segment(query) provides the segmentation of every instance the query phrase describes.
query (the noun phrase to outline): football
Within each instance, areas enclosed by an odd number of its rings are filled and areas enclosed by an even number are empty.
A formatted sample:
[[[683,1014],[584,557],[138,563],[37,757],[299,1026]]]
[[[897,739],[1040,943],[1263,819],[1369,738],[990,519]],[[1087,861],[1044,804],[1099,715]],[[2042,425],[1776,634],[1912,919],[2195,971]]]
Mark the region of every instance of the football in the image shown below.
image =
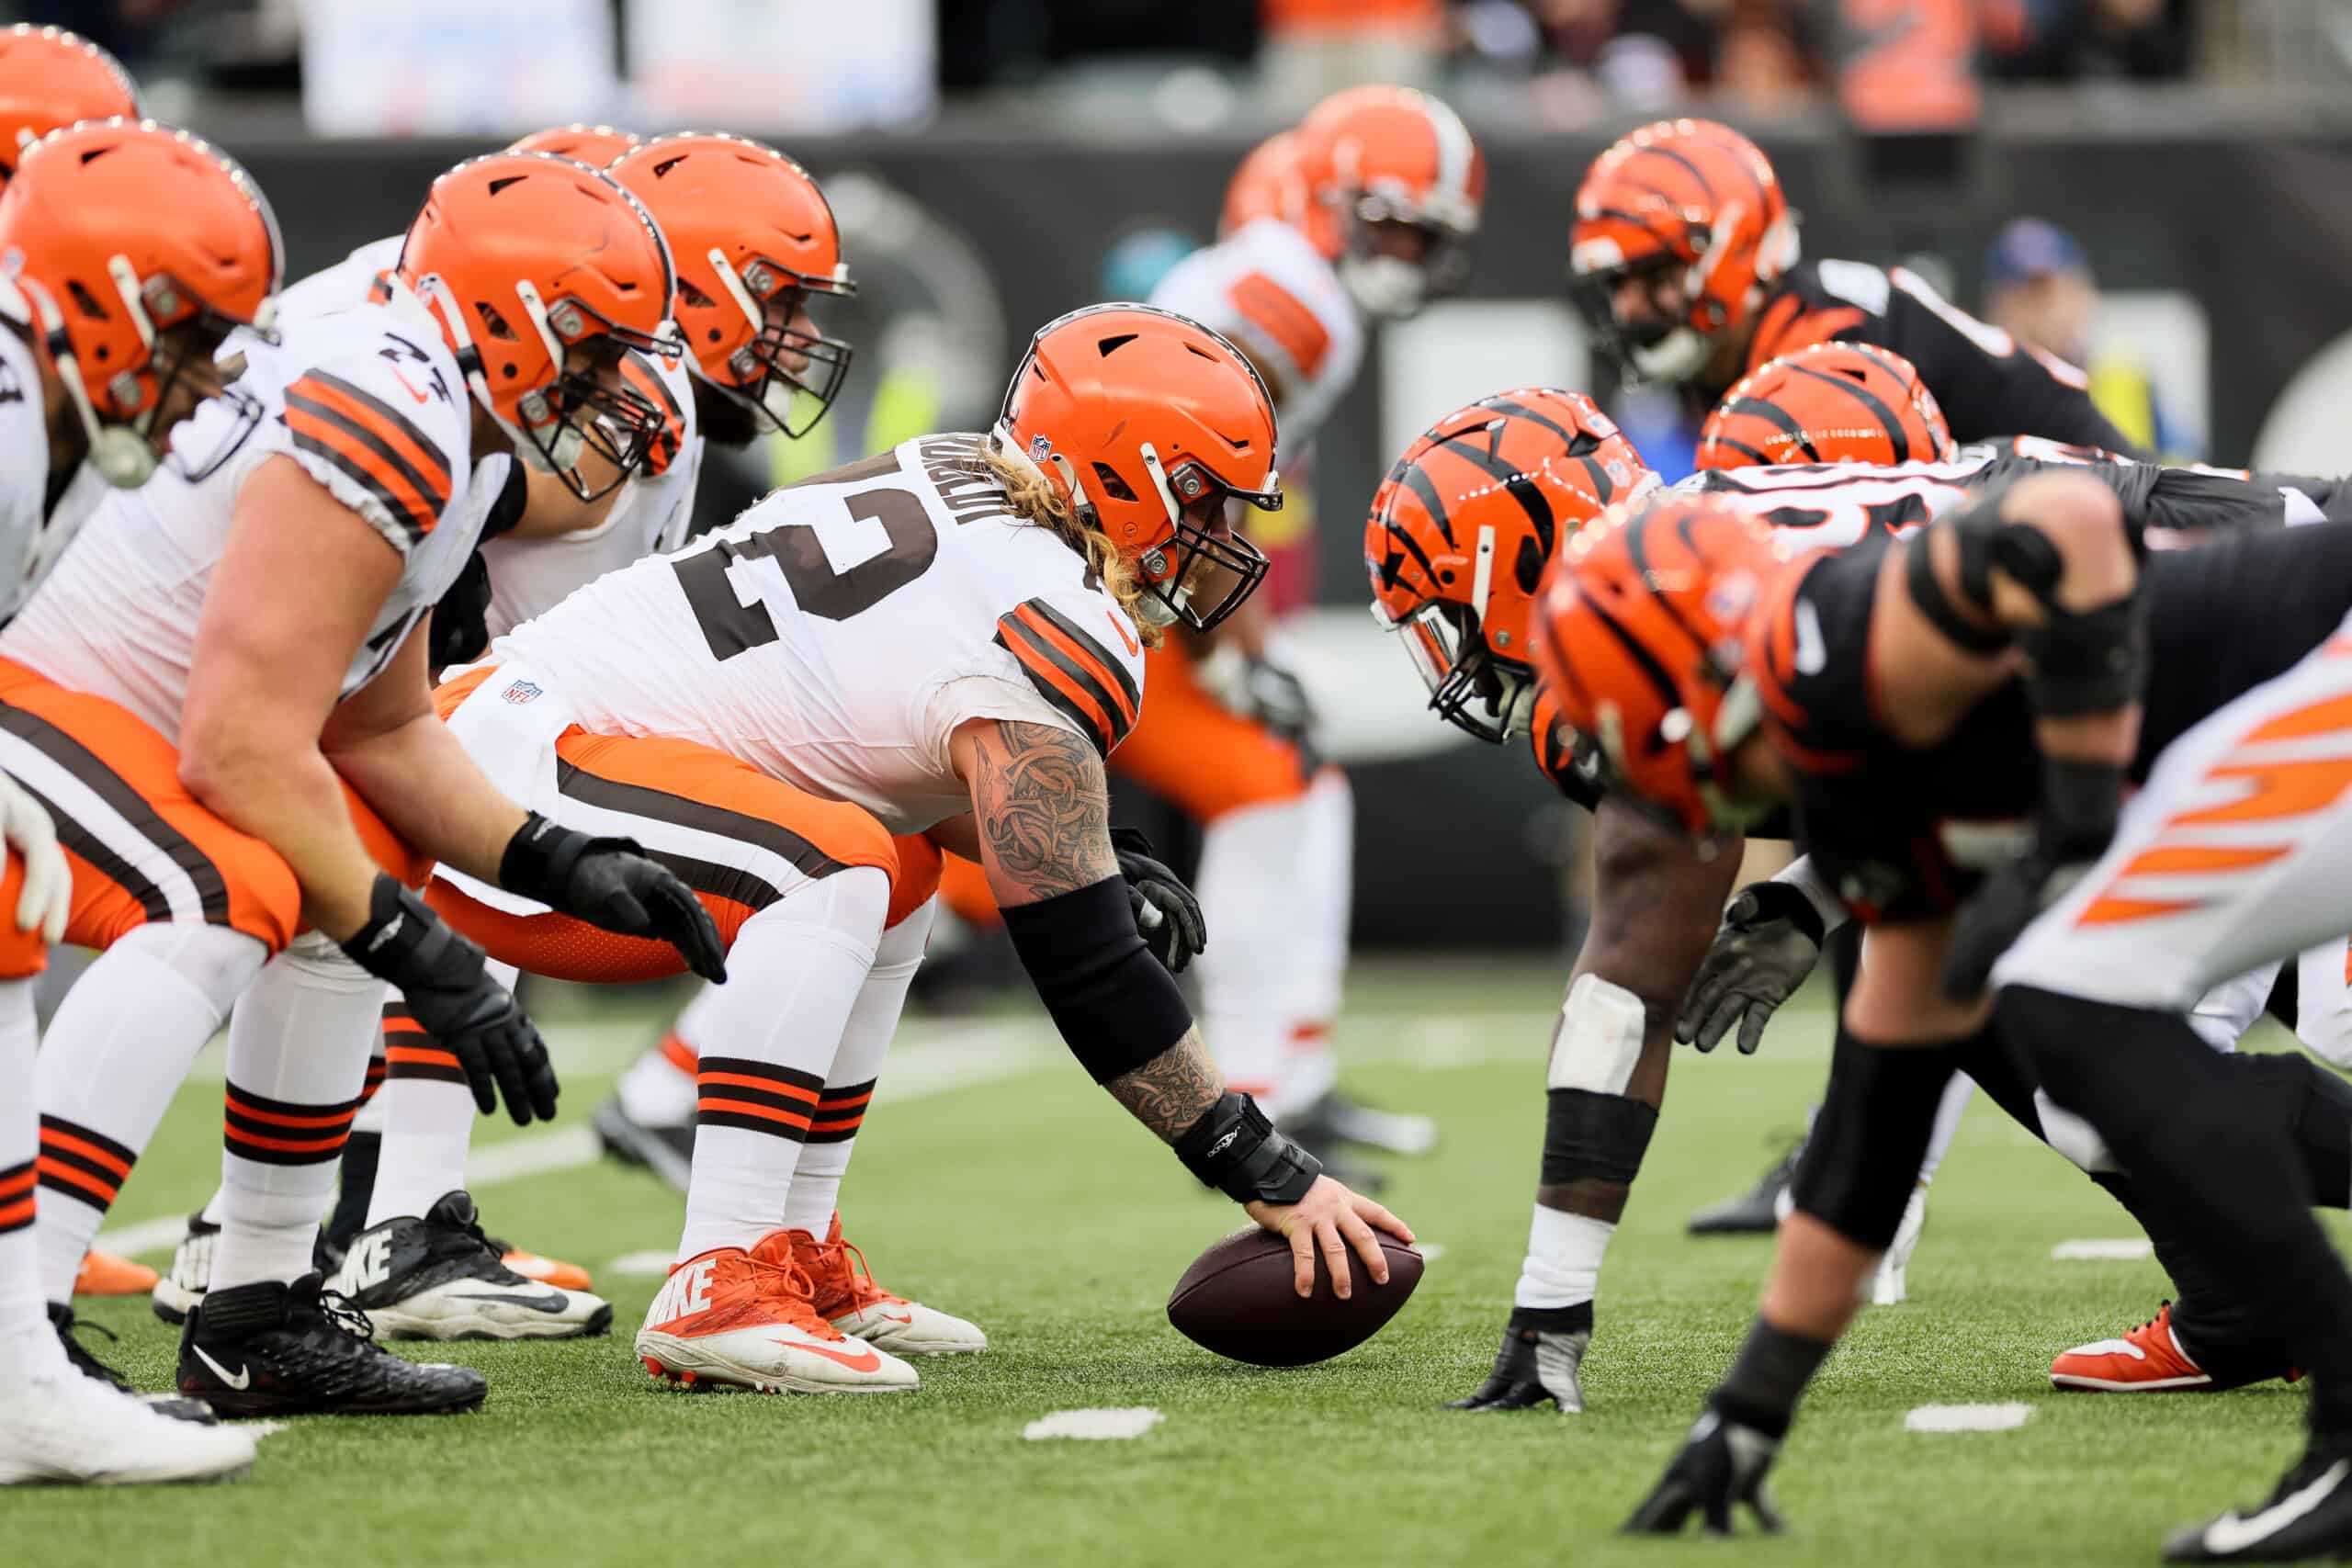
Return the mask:
[[[1386,1285],[1376,1285],[1365,1274],[1361,1258],[1351,1255],[1352,1296],[1343,1301],[1335,1294],[1328,1269],[1318,1255],[1314,1293],[1303,1299],[1295,1292],[1290,1245],[1282,1237],[1253,1225],[1225,1237],[1202,1253],[1181,1276],[1166,1304],[1170,1322],[1188,1338],[1219,1356],[1261,1366],[1295,1368],[1340,1356],[1377,1333],[1408,1300],[1422,1277],[1423,1258],[1416,1249],[1384,1234],[1379,1237],[1391,1270]]]

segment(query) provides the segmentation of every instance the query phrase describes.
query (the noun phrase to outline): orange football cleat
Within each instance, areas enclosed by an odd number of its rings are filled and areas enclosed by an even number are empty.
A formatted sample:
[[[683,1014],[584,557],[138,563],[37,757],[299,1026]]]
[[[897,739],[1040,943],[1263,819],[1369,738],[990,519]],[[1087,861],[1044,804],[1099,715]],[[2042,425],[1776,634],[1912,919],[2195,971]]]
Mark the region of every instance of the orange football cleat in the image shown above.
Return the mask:
[[[143,1295],[153,1291],[160,1277],[155,1269],[121,1257],[94,1249],[86,1253],[73,1284],[75,1296],[107,1297]]]
[[[809,1276],[794,1261],[799,1249],[816,1245],[807,1232],[776,1231],[764,1235],[748,1250],[730,1247],[706,1252],[674,1267],[648,1313],[634,1347],[650,1374],[689,1386],[734,1386],[763,1392],[870,1393],[912,1390],[920,1380],[906,1362],[832,1326],[813,1306]]]
[[[854,1335],[871,1345],[901,1355],[971,1354],[987,1348],[986,1334],[975,1325],[901,1297],[877,1284],[859,1248],[844,1240],[838,1211],[834,1213],[822,1243],[803,1230],[787,1233],[794,1238],[794,1260],[810,1280],[814,1310],[836,1330]]]
[[[501,1261],[505,1268],[530,1280],[565,1291],[588,1292],[594,1287],[590,1272],[579,1265],[548,1258],[511,1246],[503,1253]]]
[[[2188,1355],[2171,1328],[2171,1302],[2165,1301],[2153,1319],[2131,1328],[2120,1339],[2102,1340],[2078,1346],[2057,1356],[2049,1373],[2053,1387],[2063,1391],[2135,1393],[2212,1390],[2216,1381]]]

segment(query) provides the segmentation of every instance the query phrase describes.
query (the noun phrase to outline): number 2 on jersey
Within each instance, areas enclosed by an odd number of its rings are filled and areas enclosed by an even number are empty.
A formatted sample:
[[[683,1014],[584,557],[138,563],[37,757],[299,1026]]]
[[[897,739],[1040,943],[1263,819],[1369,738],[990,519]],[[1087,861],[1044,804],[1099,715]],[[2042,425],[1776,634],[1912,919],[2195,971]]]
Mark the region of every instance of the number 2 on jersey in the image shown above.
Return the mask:
[[[778,628],[763,596],[744,604],[728,573],[733,562],[772,561],[780,571],[799,611],[833,622],[851,619],[923,575],[937,556],[938,537],[919,498],[905,491],[878,488],[846,497],[847,513],[854,522],[879,524],[888,547],[845,570],[835,571],[814,528],[806,525],[781,525],[675,559],[672,566],[714,658],[724,660],[778,639]]]

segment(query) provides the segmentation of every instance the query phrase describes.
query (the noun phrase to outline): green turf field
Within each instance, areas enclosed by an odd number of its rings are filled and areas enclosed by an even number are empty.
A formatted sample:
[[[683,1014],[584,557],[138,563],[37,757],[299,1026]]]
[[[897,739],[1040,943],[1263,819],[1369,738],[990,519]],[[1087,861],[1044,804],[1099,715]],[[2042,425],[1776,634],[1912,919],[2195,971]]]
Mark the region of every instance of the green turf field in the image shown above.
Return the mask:
[[[1743,1543],[1625,1541],[1612,1532],[1663,1463],[1746,1326],[1768,1243],[1684,1238],[1686,1212],[1752,1179],[1819,1086],[1827,1047],[1821,1011],[1792,1012],[1758,1057],[1680,1055],[1666,1113],[1604,1280],[1585,1415],[1463,1416],[1436,1408],[1484,1375],[1516,1277],[1541,1131],[1540,1059],[1558,987],[1554,970],[1428,963],[1361,968],[1340,1038],[1363,1093],[1441,1116],[1447,1140],[1432,1158],[1396,1165],[1390,1203],[1442,1251],[1415,1299],[1380,1337],[1331,1365],[1276,1373],[1221,1362],[1174,1334],[1160,1303],[1189,1258],[1235,1222],[1023,1019],[911,1025],[849,1177],[849,1224],[884,1282],[979,1321],[993,1338],[984,1357],[924,1363],[918,1393],[865,1400],[685,1394],[652,1384],[627,1349],[656,1280],[607,1271],[610,1259],[674,1243],[678,1202],[643,1174],[564,1159],[646,1021],[548,1023],[568,1070],[565,1120],[525,1157],[503,1122],[480,1146],[537,1171],[479,1190],[492,1229],[597,1269],[618,1319],[605,1341],[407,1348],[480,1365],[493,1383],[481,1415],[434,1419],[304,1420],[267,1440],[250,1479],[224,1488],[0,1493],[0,1564],[74,1565],[777,1562],[901,1564],[1641,1563],[1966,1564],[2151,1562],[2168,1527],[2264,1495],[2297,1446],[2301,1396],[2286,1387],[2129,1401],[2051,1394],[2042,1375],[2055,1348],[2115,1333],[2153,1311],[2164,1285],[2152,1263],[2053,1263],[2054,1242],[2132,1234],[2111,1202],[1980,1100],[1939,1183],[1906,1306],[1868,1312],[1818,1382],[1776,1477],[1790,1534]],[[184,1212],[209,1189],[220,1148],[217,1047],[123,1196],[118,1227]],[[1134,1442],[1024,1442],[1023,1424],[1062,1408],[1155,1405],[1166,1422]],[[98,1304],[86,1314],[120,1333],[118,1360],[147,1385],[167,1382],[175,1338],[140,1302]],[[1919,1403],[2012,1400],[2037,1406],[2021,1431],[1934,1437],[1905,1434],[1903,1415]]]

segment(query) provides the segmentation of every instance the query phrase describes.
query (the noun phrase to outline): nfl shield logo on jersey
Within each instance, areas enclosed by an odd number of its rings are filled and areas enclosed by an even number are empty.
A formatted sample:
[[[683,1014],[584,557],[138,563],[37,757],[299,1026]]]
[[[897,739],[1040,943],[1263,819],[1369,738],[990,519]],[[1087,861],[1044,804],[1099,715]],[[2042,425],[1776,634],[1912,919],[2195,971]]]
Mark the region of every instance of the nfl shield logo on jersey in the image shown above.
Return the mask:
[[[528,704],[542,694],[542,687],[526,680],[516,679],[501,694],[506,702],[517,705]]]

